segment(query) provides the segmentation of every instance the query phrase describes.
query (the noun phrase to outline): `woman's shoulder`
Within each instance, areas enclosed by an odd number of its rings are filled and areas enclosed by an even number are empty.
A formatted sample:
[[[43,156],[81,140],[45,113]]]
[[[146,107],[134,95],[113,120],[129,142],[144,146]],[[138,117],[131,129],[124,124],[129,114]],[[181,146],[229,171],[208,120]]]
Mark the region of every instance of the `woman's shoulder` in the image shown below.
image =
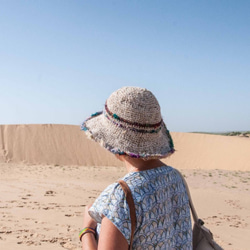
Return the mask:
[[[106,187],[97,198],[89,210],[90,215],[99,223],[101,223],[102,217],[103,215],[109,218],[109,213],[113,213],[114,210],[115,212],[115,207],[116,207],[120,204],[118,203],[123,203],[125,200],[125,195],[123,191],[118,182],[115,182]]]
[[[99,195],[96,199],[95,202],[95,203],[102,204],[103,202],[106,203],[111,200],[115,201],[119,200],[124,197],[123,191],[117,180],[117,182],[116,182],[113,183],[108,185]]]
[[[144,189],[148,190],[148,189],[152,188],[152,185],[164,185],[168,182],[174,182],[179,179],[179,175],[178,171],[174,168],[170,166],[165,165],[160,167],[152,169],[136,172],[132,172],[127,174],[121,178],[119,179],[125,181],[133,193],[134,191],[138,191],[138,189]],[[114,199],[118,201],[124,200],[125,196],[124,192],[123,192],[122,188],[117,179],[117,181],[113,183],[106,187],[102,193],[100,194],[99,199],[107,201],[108,200],[114,200]]]

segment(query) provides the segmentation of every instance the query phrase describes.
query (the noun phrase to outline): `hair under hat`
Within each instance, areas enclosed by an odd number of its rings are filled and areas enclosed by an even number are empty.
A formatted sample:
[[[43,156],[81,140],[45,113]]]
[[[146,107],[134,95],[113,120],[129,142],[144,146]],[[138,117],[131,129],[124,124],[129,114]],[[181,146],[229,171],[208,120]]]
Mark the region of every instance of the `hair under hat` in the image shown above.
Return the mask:
[[[131,157],[149,159],[154,159],[166,157],[174,152],[174,147],[172,139],[162,118],[159,103],[153,94],[148,90],[144,88],[134,87],[124,87],[112,93],[106,102],[102,112],[97,112],[83,122],[81,129],[84,130],[88,137],[100,143],[106,149],[115,154],[124,154]]]

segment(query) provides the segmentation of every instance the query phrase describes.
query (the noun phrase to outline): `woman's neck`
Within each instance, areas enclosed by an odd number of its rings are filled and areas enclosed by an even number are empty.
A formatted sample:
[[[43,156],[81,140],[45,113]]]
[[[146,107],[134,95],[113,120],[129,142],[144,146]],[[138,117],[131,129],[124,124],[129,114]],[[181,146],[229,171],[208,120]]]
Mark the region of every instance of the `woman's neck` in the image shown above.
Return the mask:
[[[166,165],[163,162],[158,159],[146,160],[146,161],[142,159],[137,159],[129,157],[125,157],[124,160],[125,165],[128,172],[137,172],[151,169]]]

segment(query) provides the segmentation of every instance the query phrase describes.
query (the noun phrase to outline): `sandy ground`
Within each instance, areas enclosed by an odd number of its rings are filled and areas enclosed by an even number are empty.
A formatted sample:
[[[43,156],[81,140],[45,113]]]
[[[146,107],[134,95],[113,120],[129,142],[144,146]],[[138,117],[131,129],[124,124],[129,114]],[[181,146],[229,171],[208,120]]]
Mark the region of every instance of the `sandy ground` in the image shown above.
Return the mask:
[[[78,233],[82,226],[82,218],[85,205],[92,202],[105,187],[125,174],[125,167],[92,167],[49,165],[33,165],[9,163],[0,163],[0,250],[27,249],[33,250],[60,249],[80,249],[80,244],[78,238]],[[217,242],[227,250],[248,250],[250,241],[250,171],[204,170],[197,170],[187,169],[182,171],[186,178],[190,187],[196,209],[199,215],[205,222],[207,227],[212,231]]]

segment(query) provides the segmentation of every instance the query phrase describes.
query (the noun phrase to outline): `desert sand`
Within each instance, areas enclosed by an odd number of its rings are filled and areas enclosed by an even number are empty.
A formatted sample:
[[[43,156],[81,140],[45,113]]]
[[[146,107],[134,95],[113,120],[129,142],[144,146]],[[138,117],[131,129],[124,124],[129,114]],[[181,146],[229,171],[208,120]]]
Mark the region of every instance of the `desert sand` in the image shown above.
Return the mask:
[[[93,201],[105,187],[126,174],[124,166],[111,154],[97,144],[87,139],[78,126],[64,125],[0,125],[0,250],[25,249],[81,249],[78,233],[82,226],[82,219],[85,206]],[[196,209],[200,218],[205,221],[205,225],[212,231],[216,240],[224,249],[235,250],[249,250],[250,220],[250,138],[221,136],[217,135],[182,133],[171,133],[174,141],[176,150],[175,154],[164,160],[165,163],[181,170],[188,182]]]

